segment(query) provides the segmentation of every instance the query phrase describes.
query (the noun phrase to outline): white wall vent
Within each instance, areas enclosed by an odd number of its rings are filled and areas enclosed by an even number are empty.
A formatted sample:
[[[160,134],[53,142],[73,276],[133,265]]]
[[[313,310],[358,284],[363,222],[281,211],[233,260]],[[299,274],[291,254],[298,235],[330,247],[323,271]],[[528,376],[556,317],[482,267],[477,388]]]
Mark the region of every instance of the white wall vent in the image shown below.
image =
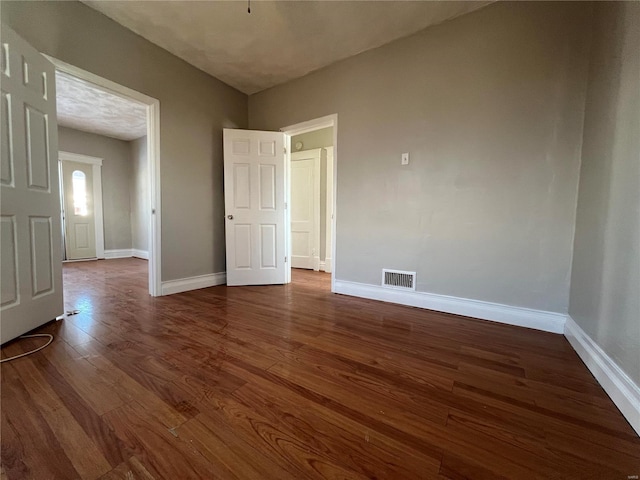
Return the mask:
[[[416,272],[403,271],[387,269],[382,269],[382,287],[416,291]]]

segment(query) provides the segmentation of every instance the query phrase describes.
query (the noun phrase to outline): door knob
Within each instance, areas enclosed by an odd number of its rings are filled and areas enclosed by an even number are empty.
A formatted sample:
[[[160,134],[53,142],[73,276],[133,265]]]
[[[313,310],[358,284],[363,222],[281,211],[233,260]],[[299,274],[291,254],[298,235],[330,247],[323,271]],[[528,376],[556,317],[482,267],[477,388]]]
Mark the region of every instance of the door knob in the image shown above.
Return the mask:
[[[233,215],[229,215],[226,217],[230,220],[233,220],[234,216],[233,218]]]

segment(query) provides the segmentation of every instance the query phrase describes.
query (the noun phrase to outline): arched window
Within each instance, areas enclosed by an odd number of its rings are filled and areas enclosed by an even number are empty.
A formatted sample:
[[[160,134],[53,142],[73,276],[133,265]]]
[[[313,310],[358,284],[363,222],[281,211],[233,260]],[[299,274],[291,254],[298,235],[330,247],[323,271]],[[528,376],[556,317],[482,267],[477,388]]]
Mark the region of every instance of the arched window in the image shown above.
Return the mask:
[[[84,172],[77,170],[75,170],[72,175],[73,198],[75,215],[85,216],[88,214],[86,188],[86,176]]]

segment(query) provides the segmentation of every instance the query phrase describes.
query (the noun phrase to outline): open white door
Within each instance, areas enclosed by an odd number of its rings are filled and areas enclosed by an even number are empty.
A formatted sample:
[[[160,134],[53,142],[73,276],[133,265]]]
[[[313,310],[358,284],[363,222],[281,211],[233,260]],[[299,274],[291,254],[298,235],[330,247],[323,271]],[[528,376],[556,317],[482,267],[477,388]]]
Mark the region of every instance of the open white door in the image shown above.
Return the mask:
[[[53,65],[3,23],[0,48],[2,85],[1,100],[1,167],[0,184],[1,198],[0,253],[1,284],[0,343],[4,343],[63,314],[62,266],[56,113],[55,92],[55,74]]]
[[[284,284],[287,280],[286,270],[285,171],[284,133],[276,132],[224,129],[224,166],[227,284],[231,286],[245,285]]]

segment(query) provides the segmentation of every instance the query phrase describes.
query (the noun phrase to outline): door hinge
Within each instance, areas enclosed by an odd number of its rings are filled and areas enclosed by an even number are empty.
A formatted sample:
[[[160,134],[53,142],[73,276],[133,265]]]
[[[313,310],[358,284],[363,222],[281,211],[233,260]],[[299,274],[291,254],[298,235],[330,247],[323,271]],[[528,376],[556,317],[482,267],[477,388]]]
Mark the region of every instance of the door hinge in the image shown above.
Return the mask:
[[[284,204],[284,209],[286,210],[288,207],[288,205],[286,201]]]
[[[284,262],[287,263],[287,256],[285,256]]]

